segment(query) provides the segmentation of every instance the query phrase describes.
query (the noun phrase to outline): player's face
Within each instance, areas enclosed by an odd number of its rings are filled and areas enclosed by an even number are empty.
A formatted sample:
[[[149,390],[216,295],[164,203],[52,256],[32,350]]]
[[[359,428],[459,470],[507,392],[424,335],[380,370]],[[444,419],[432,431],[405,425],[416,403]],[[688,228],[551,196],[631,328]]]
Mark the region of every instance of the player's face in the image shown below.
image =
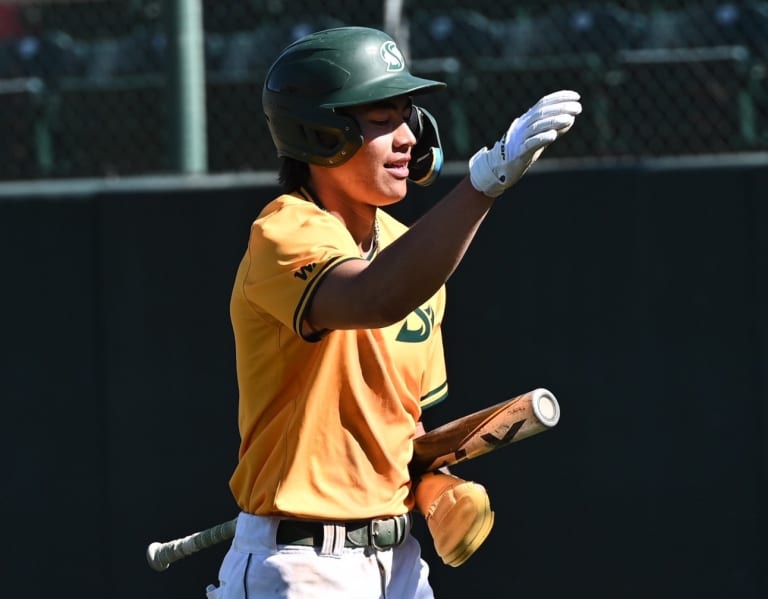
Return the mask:
[[[408,163],[410,159],[410,151],[416,140],[407,123],[412,107],[410,97],[402,96],[372,104],[350,108],[343,111],[355,119],[359,125],[364,139],[363,145],[350,160],[339,167],[330,169],[328,174],[333,177],[345,195],[368,204],[380,206],[394,203],[404,198],[407,191]]]

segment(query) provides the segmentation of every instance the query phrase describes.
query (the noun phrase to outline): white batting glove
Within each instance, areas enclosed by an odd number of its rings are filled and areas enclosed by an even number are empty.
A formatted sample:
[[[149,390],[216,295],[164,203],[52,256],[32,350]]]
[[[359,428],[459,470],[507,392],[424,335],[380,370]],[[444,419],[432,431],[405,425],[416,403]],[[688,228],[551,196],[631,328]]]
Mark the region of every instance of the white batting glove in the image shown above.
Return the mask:
[[[574,123],[576,115],[581,113],[580,95],[576,91],[562,90],[544,96],[524,114],[514,120],[505,134],[490,150],[486,147],[479,150],[469,161],[470,180],[474,188],[488,196],[495,198],[517,182],[538,158],[546,147],[570,129]]]

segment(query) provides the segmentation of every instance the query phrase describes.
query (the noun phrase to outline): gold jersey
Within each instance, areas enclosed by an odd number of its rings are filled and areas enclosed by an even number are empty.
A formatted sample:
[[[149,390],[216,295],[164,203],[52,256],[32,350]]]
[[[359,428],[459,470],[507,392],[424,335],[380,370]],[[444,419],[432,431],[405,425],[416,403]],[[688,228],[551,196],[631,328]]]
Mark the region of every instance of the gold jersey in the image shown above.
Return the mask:
[[[235,340],[239,401],[239,427],[241,438],[238,464],[229,483],[240,509],[253,514],[344,520],[403,514],[413,507],[408,469],[416,424],[423,408],[443,400],[448,393],[441,329],[445,305],[445,287],[403,320],[381,329],[333,330],[324,335],[302,336],[301,329],[314,293],[324,276],[345,260],[360,259],[356,242],[340,221],[300,194],[285,194],[268,203],[252,224],[247,250],[239,266],[231,298],[231,315]],[[406,226],[386,212],[378,210],[380,250],[406,231]]]

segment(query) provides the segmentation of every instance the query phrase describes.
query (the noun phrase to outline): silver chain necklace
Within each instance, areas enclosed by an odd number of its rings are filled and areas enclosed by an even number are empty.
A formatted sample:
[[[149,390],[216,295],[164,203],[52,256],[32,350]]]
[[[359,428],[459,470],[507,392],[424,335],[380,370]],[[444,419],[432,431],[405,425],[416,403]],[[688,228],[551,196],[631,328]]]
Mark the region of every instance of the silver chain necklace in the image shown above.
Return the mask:
[[[370,260],[377,253],[379,246],[380,233],[378,217],[376,215],[374,218],[374,232],[370,250],[366,258],[366,259]]]

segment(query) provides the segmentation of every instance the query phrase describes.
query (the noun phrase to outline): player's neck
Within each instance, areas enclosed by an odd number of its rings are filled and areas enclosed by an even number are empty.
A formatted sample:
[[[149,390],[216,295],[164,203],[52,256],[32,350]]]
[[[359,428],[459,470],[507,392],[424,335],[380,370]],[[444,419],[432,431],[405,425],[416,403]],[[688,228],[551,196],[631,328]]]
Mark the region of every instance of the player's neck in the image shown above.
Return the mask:
[[[321,197],[311,185],[307,185],[306,189],[314,203],[324,210],[336,217],[348,230],[357,244],[360,251],[360,255],[365,257],[371,255],[376,251],[379,242],[377,214],[377,207],[360,202],[352,201],[347,201],[340,195],[326,193]]]

